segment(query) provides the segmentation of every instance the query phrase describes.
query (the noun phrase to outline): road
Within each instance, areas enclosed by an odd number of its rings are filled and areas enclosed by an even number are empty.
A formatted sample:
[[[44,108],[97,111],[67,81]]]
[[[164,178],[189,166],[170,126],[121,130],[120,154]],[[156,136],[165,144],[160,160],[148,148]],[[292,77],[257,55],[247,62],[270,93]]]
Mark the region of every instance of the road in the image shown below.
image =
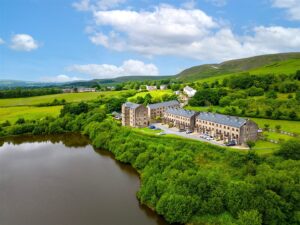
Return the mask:
[[[172,134],[186,138],[192,139],[200,141],[205,142],[216,145],[221,146],[225,146],[225,144],[221,143],[218,142],[213,140],[211,141],[204,139],[199,137],[199,134],[194,132],[195,133],[187,134],[184,132],[179,132],[177,128],[169,128],[165,125],[163,125],[160,123],[155,123],[151,125],[153,125],[158,128],[162,129],[166,134]]]

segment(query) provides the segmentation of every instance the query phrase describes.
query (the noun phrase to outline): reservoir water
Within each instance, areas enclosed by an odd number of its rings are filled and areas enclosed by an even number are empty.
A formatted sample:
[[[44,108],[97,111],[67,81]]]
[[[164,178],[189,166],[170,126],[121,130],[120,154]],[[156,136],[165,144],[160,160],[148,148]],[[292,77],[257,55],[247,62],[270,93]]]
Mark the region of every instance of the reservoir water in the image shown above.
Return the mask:
[[[20,137],[0,141],[0,225],[7,225],[164,225],[168,224],[162,218],[146,207],[140,205],[136,197],[136,193],[139,187],[139,178],[137,173],[129,166],[118,163],[108,152],[94,149],[85,137],[74,134],[56,136]]]

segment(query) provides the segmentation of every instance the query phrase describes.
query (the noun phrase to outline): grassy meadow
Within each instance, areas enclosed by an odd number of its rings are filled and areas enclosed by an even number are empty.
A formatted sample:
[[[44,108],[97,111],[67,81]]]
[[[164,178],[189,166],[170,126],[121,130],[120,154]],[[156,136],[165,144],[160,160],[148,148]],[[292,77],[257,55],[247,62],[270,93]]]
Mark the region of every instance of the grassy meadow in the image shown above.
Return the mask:
[[[128,101],[132,101],[136,99],[138,96],[143,97],[144,97],[149,93],[152,97],[154,101],[161,101],[162,96],[166,94],[171,95],[173,92],[170,90],[154,90],[156,91],[145,92],[141,92],[136,94],[135,96],[128,98]]]
[[[125,91],[109,91],[105,92],[100,92],[80,93],[69,93],[50,95],[41,96],[24,98],[16,98],[4,99],[0,99],[0,107],[22,106],[30,106],[37,105],[43,103],[49,103],[53,101],[55,99],[60,100],[64,99],[68,102],[74,102],[87,101],[95,99],[99,97],[100,96],[108,96],[117,95],[127,92]]]
[[[82,93],[70,93],[50,95],[22,98],[18,98],[0,99],[0,123],[7,120],[13,123],[19,118],[23,118],[27,120],[35,120],[40,119],[47,116],[53,116],[55,117],[59,115],[62,106],[37,107],[35,106],[42,103],[51,103],[55,99],[60,100],[64,99],[68,102],[76,102],[93,100],[98,98],[102,96],[111,96],[115,95],[117,96],[127,91],[108,91],[106,92]]]
[[[62,106],[41,107],[23,106],[19,106],[21,107],[12,107],[0,108],[0,123],[1,123],[7,120],[13,123],[20,118],[23,118],[27,120],[37,120],[47,116],[58,116],[62,107]]]

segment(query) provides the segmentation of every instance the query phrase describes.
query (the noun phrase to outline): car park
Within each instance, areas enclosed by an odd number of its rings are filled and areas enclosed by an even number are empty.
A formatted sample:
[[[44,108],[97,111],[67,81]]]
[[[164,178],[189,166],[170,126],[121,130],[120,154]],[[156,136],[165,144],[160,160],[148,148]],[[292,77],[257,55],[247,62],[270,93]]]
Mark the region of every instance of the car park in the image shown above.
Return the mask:
[[[234,141],[230,141],[225,145],[228,146],[235,146],[236,144],[236,142]]]

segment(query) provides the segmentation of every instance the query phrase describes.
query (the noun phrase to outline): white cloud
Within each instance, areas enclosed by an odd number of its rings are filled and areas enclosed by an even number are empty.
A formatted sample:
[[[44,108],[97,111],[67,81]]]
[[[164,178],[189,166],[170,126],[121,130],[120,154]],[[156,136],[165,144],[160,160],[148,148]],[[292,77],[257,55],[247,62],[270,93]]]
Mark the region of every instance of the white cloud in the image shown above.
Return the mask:
[[[273,7],[285,9],[287,12],[288,18],[292,20],[300,20],[300,0],[272,0],[272,3]]]
[[[0,45],[4,44],[5,42],[1,37],[0,40]]]
[[[190,0],[185,2],[182,4],[182,6],[183,8],[188,9],[194,9],[195,8],[197,4],[196,0]]]
[[[218,7],[222,7],[226,5],[227,4],[227,0],[205,0],[205,1],[210,3]]]
[[[82,0],[78,2],[74,2],[72,5],[76,10],[81,11],[89,11],[91,8],[90,4],[90,0]]]
[[[225,25],[211,17],[199,9],[183,9],[177,8],[167,5],[161,5],[150,11],[119,10],[99,11],[93,12],[96,27],[100,28],[102,32],[96,32],[89,34],[91,40],[94,44],[118,51],[129,51],[139,53],[146,56],[165,55],[179,56],[187,58],[193,58],[209,62],[213,61],[218,62],[225,60],[262,54],[292,51],[300,51],[300,28],[289,28],[277,26],[273,26],[269,27],[261,26],[254,27],[248,35],[236,35],[228,25]],[[110,28],[107,32],[103,32],[103,26]]]
[[[10,46],[13,50],[22,51],[28,51],[28,52],[36,49],[39,47],[38,43],[33,38],[33,37],[27,34],[17,34],[13,36],[11,40],[11,46]]]
[[[77,65],[73,65],[68,68],[69,71],[79,72],[80,73],[89,75],[95,78],[113,78],[122,76],[139,75],[159,75],[159,71],[157,67],[153,64],[145,64],[144,62],[136,60],[126,60],[128,61],[124,61],[122,65],[118,67],[118,66],[107,64],[95,64]]]
[[[126,2],[126,0],[81,0],[78,2],[74,2],[72,5],[76,10],[81,11],[89,11],[102,10],[106,10],[118,7],[120,5]]]
[[[58,83],[69,82],[75,81],[84,80],[84,79],[76,77],[72,77],[65,75],[61,74],[63,75],[59,75],[54,77],[43,77],[41,80],[44,82]]]

